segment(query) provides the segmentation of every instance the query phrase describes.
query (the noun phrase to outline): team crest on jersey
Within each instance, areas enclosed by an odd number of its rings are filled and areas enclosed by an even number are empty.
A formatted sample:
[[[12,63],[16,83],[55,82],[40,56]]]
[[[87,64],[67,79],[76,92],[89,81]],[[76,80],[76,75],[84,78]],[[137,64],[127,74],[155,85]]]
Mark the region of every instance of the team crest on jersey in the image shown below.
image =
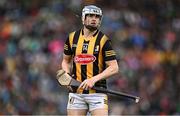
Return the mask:
[[[99,50],[99,46],[98,44],[95,48],[95,52],[98,52]]]
[[[74,62],[77,63],[85,65],[91,63],[93,63],[96,59],[97,58],[93,55],[85,54],[78,54],[80,55],[76,55],[74,58]]]
[[[87,51],[88,49],[88,45],[89,44],[85,43],[83,45],[83,51]]]

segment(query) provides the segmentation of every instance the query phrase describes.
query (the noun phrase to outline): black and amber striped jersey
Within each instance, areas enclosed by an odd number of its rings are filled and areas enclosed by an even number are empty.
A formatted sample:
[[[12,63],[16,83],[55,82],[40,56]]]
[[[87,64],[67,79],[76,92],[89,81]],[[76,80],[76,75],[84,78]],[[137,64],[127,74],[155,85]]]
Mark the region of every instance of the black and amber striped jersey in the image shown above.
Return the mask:
[[[64,48],[64,54],[67,55],[71,55],[73,59],[72,74],[74,75],[73,77],[77,80],[81,82],[88,78],[91,78],[96,75],[102,72],[106,67],[106,61],[115,60],[116,60],[116,56],[115,52],[112,48],[111,43],[107,36],[100,31],[98,29],[92,37],[88,39],[84,37],[83,29],[70,33],[65,43]],[[95,86],[102,87],[106,88],[106,80],[101,80],[95,84]],[[80,92],[83,93],[93,93],[98,92],[94,90],[84,91],[86,90]]]

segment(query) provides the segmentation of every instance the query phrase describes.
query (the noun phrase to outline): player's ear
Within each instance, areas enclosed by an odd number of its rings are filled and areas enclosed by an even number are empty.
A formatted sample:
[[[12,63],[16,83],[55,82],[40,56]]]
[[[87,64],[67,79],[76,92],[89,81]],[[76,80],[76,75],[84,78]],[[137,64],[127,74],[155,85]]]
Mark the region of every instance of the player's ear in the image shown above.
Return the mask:
[[[84,26],[84,17],[81,17],[82,23]]]

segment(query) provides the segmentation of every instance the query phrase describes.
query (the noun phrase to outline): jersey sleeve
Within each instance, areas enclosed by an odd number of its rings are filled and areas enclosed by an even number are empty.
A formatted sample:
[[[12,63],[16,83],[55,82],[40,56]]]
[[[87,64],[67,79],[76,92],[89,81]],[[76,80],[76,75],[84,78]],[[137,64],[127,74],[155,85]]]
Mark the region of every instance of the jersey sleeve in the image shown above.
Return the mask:
[[[64,47],[64,54],[67,55],[72,55],[72,50],[70,46],[69,39],[69,37],[68,37],[65,42]]]
[[[116,60],[116,54],[112,47],[111,43],[112,42],[108,39],[104,45],[102,51],[104,59],[104,61]]]

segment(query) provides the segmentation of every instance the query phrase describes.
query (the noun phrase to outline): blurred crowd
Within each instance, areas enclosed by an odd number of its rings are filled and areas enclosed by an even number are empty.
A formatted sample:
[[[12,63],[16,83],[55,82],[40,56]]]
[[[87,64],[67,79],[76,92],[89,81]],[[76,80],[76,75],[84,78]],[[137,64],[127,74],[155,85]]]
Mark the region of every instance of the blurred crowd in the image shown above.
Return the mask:
[[[63,0],[0,0],[0,115],[20,114],[40,115],[56,114],[65,115],[67,102],[67,89],[60,86],[56,79],[56,72],[60,65],[62,59],[63,49],[63,45],[68,33],[78,29],[82,26],[80,17],[83,6],[89,4],[93,4],[102,8],[103,12],[103,20],[100,28],[111,40],[116,53],[120,69],[119,73],[108,80],[108,87],[111,89],[136,95],[141,97],[140,103],[136,104],[131,100],[110,95],[109,98],[109,113],[112,115],[128,115],[132,114],[141,115],[180,115],[180,61],[179,57],[180,51],[180,12],[180,0]]]

